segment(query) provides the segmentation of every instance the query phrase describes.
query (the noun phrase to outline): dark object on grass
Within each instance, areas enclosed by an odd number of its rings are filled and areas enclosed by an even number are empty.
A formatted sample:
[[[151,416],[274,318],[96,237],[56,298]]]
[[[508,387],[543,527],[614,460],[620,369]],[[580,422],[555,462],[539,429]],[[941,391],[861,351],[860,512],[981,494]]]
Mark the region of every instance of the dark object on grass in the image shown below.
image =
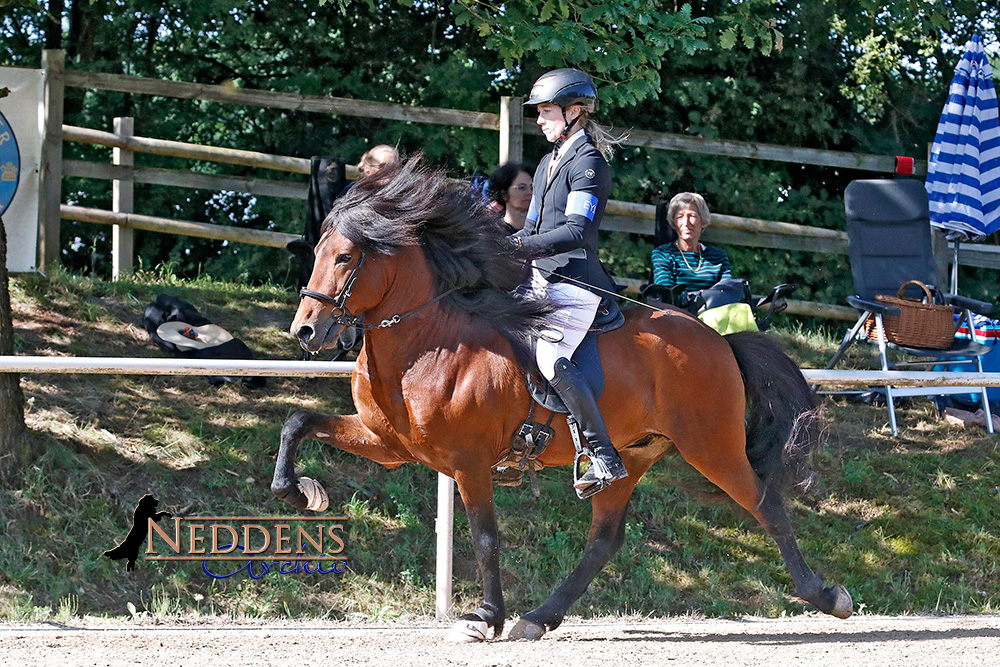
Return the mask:
[[[205,346],[198,343],[194,329],[213,324],[199,312],[194,306],[172,295],[160,294],[157,299],[146,307],[144,314],[144,325],[152,340],[163,350],[173,355],[185,358],[208,359],[254,359],[254,355],[244,342],[235,337],[216,345]],[[182,322],[192,329],[190,344],[178,343],[175,339],[165,340],[158,331],[162,325],[169,322]],[[244,377],[243,382],[247,387],[256,389],[266,386],[266,377]],[[207,379],[214,386],[237,381],[239,377],[227,376],[211,376]]]

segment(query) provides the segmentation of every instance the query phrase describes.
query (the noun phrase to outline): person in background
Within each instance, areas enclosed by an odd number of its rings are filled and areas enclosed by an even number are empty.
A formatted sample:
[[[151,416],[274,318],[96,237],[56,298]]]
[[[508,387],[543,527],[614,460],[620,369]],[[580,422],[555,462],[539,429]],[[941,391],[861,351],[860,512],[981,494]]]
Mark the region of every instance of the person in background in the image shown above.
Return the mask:
[[[677,233],[677,240],[652,250],[653,278],[655,284],[670,288],[681,286],[685,292],[708,288],[723,280],[732,279],[732,270],[729,258],[725,251],[720,248],[703,244],[699,241],[703,231],[710,223],[710,210],[701,194],[685,192],[672,197],[668,207],[668,219]]]
[[[528,164],[521,162],[509,162],[500,166],[489,176],[488,187],[488,194],[498,211],[502,211],[504,221],[511,233],[523,229],[533,193],[532,175],[533,171]]]
[[[373,147],[363,154],[358,164],[358,168],[365,177],[380,170],[388,165],[398,163],[400,159],[398,150],[392,146],[382,144]]]

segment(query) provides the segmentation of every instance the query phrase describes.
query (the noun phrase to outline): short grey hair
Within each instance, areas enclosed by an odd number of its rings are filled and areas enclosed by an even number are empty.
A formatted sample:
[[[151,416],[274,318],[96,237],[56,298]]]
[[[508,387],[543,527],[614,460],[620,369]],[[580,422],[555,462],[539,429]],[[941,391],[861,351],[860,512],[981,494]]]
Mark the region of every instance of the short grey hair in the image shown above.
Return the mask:
[[[676,230],[676,225],[675,223],[677,215],[682,209],[691,209],[695,211],[704,227],[711,223],[711,215],[706,202],[703,196],[697,193],[684,192],[676,195],[671,199],[668,208],[668,219],[671,226]]]

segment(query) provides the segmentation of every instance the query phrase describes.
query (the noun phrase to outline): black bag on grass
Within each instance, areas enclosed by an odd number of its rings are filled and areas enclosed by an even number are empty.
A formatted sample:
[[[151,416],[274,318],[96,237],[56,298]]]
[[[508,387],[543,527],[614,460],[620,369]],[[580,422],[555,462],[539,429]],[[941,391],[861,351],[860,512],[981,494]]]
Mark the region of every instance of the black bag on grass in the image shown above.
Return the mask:
[[[143,318],[145,327],[152,341],[166,353],[185,358],[208,359],[254,359],[254,355],[247,345],[207,319],[191,304],[171,295],[161,294],[146,307]],[[249,388],[260,388],[266,386],[266,377],[243,377],[243,382]],[[211,376],[207,379],[213,386],[237,381],[239,377],[223,376]]]

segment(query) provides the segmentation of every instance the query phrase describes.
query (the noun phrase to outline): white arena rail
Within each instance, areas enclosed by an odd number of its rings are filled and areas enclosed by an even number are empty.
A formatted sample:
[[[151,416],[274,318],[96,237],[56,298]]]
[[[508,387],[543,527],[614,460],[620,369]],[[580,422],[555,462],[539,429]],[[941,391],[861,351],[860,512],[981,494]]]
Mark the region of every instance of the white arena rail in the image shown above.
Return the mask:
[[[351,377],[355,362],[295,361],[273,360],[198,360],[151,358],[0,356],[0,372],[31,373],[122,374],[153,375],[215,375],[293,377]],[[810,384],[836,386],[862,386],[891,384],[900,387],[913,386],[1000,387],[1000,373],[957,373],[921,371],[884,371],[803,369],[802,374]],[[455,483],[449,476],[438,473],[438,516],[436,522],[437,544],[436,573],[436,615],[441,618],[450,616],[452,601],[452,546]]]

